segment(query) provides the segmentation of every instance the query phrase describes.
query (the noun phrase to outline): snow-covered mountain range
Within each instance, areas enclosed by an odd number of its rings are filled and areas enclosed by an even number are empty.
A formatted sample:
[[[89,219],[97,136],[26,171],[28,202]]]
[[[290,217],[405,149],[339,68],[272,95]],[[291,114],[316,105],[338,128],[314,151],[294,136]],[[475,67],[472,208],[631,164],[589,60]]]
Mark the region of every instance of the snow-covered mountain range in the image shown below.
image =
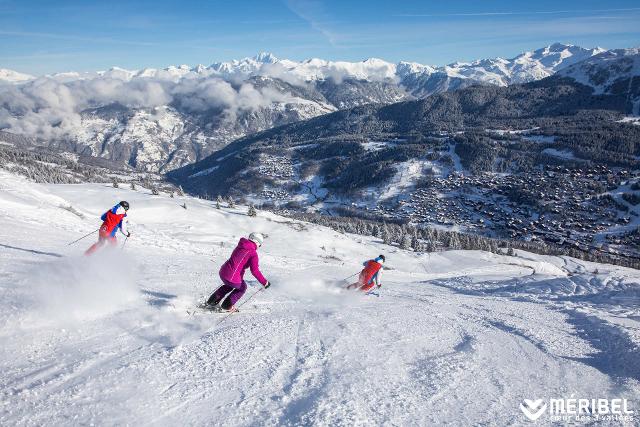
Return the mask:
[[[360,62],[332,61],[314,58],[298,62],[286,59],[280,59],[269,53],[263,52],[253,57],[225,62],[218,62],[208,66],[199,65],[192,67],[187,65],[171,66],[163,69],[147,68],[139,70],[128,70],[117,67],[104,71],[79,73],[73,72],[53,74],[46,76],[61,81],[69,81],[78,79],[111,78],[126,80],[141,78],[157,78],[176,81],[185,78],[209,77],[214,76],[231,80],[242,81],[254,76],[261,76],[281,79],[285,81],[299,83],[332,79],[339,82],[345,79],[352,79],[372,81],[397,81],[410,90],[418,87],[417,79],[441,74],[453,79],[470,80],[503,86],[514,83],[521,83],[537,80],[551,75],[563,68],[607,51],[599,47],[588,49],[576,46],[557,43],[531,52],[526,52],[510,59],[499,58],[483,59],[471,62],[457,62],[443,66],[435,66],[403,61],[396,63],[389,62],[376,58],[370,58]],[[37,78],[8,70],[0,70],[0,80],[15,82],[23,82]]]
[[[556,44],[508,59],[497,58],[437,67],[408,62],[392,63],[373,58],[360,62],[348,62],[311,59],[300,62],[277,58],[271,54],[263,53],[251,58],[191,67],[184,65],[158,69],[127,70],[119,68],[89,73],[61,73],[35,78],[6,70],[0,71],[0,127],[11,132],[33,137],[40,143],[80,153],[103,157],[149,171],[166,171],[197,161],[239,137],[276,126],[317,116],[338,110],[371,103],[386,104],[428,96],[477,84],[485,84],[502,86],[538,80],[589,59],[597,63],[609,55],[638,56],[633,50],[616,53],[599,48],[587,49],[571,45]]]

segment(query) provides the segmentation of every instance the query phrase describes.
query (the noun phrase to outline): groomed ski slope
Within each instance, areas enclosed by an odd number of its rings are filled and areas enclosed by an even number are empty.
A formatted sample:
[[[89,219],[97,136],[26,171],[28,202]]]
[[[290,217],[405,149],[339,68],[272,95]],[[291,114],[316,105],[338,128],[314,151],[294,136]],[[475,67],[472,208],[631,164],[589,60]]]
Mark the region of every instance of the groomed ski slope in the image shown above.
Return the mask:
[[[0,171],[0,425],[421,425],[517,425],[529,423],[518,408],[523,399],[576,398],[626,398],[640,411],[639,271],[524,253],[515,258],[474,251],[456,251],[427,255],[401,251],[372,239],[346,235],[259,211],[257,219],[245,216],[246,208],[216,210],[211,202],[182,197],[152,196],[145,190],[116,189],[106,185],[39,185]],[[186,313],[218,285],[217,272],[239,238],[252,230],[269,234],[260,252],[262,270],[273,285],[244,306],[246,312],[234,315],[218,326],[222,315]],[[65,244],[100,226],[98,216],[120,199],[129,200],[132,236],[123,248],[85,259],[81,253],[94,241],[95,235],[69,247]],[[382,253],[388,256],[381,297],[367,297],[340,290],[341,279],[358,271],[361,262]],[[260,288],[253,282],[245,298]],[[543,415],[537,425],[551,424]],[[60,206],[74,206],[76,214]]]

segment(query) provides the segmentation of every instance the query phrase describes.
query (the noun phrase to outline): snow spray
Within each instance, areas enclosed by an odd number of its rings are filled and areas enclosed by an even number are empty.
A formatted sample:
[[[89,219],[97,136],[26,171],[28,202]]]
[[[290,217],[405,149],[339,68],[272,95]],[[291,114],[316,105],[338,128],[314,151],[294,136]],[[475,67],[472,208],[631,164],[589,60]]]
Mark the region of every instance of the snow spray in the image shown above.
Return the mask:
[[[28,273],[29,279],[27,283],[31,285],[34,296],[34,308],[45,315],[52,322],[95,318],[116,311],[140,296],[136,286],[135,262],[117,251],[106,248],[93,256],[87,257],[62,258],[48,263],[39,264],[34,270]]]

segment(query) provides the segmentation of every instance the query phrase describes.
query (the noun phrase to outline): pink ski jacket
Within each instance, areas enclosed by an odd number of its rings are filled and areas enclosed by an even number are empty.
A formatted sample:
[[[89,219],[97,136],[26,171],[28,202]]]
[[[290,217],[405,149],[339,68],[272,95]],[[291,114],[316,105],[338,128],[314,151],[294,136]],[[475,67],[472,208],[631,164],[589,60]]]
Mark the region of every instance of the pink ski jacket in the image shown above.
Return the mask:
[[[245,238],[241,238],[237,246],[234,250],[231,256],[222,266],[219,272],[220,278],[229,282],[236,284],[242,283],[246,268],[250,268],[252,274],[262,285],[266,285],[267,281],[259,269],[259,260],[257,252],[257,244]]]

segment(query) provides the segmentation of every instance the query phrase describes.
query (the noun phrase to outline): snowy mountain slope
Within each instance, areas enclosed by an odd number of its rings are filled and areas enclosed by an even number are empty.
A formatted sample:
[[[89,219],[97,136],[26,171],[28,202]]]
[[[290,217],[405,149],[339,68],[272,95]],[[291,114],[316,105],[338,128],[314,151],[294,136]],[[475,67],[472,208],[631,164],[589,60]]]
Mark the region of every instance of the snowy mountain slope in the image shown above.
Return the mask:
[[[331,61],[312,59],[299,62],[278,58],[266,52],[250,58],[193,67],[182,65],[159,69],[128,70],[116,67],[105,71],[59,73],[34,79],[4,70],[0,75],[21,85],[7,84],[0,87],[0,128],[37,139],[41,143],[128,164],[144,171],[163,172],[200,160],[235,139],[262,130],[342,109],[369,104],[388,104],[464,88],[476,84],[505,85],[536,80],[546,77],[567,65],[599,53],[602,49],[584,49],[576,46],[556,44],[523,54],[509,60],[500,58],[436,67],[406,62],[395,64],[373,58],[358,62]],[[122,114],[114,115],[113,110],[120,110]]]
[[[2,368],[0,421],[6,425],[77,424],[232,425],[420,425],[519,424],[527,422],[518,407],[524,398],[627,398],[633,406],[640,398],[638,283],[640,276],[635,270],[579,262],[569,258],[541,257],[523,253],[517,258],[463,251],[422,254],[400,251],[370,239],[346,235],[262,212],[255,219],[245,216],[245,208],[216,210],[210,202],[187,198],[172,198],[93,184],[43,187],[0,171],[0,293],[0,364]],[[186,311],[217,286],[216,272],[238,238],[253,229],[270,234],[261,250],[261,268],[273,285],[242,307],[247,310],[220,323],[221,316],[205,314],[189,316]],[[132,237],[123,249],[86,259],[80,255],[95,236],[67,248],[66,243],[94,229],[101,211],[120,198],[131,201]],[[383,252],[389,257],[379,298],[350,294],[336,286],[341,279],[357,272],[361,261]],[[72,204],[84,218],[60,208]],[[537,423],[550,426],[551,420],[544,415]],[[247,296],[259,289],[252,283]]]
[[[633,48],[631,49],[618,49],[604,52],[590,58],[577,64],[570,66],[558,73],[562,76],[569,77],[583,84],[594,87],[598,93],[610,93],[613,89],[612,85],[619,79],[628,79],[640,75],[640,48]]]
[[[592,87],[595,94],[618,94],[627,95],[630,101],[634,104],[633,114],[640,115],[640,47],[631,49],[619,49],[604,52],[589,59],[571,66],[562,70],[558,75],[571,78],[582,84]]]

